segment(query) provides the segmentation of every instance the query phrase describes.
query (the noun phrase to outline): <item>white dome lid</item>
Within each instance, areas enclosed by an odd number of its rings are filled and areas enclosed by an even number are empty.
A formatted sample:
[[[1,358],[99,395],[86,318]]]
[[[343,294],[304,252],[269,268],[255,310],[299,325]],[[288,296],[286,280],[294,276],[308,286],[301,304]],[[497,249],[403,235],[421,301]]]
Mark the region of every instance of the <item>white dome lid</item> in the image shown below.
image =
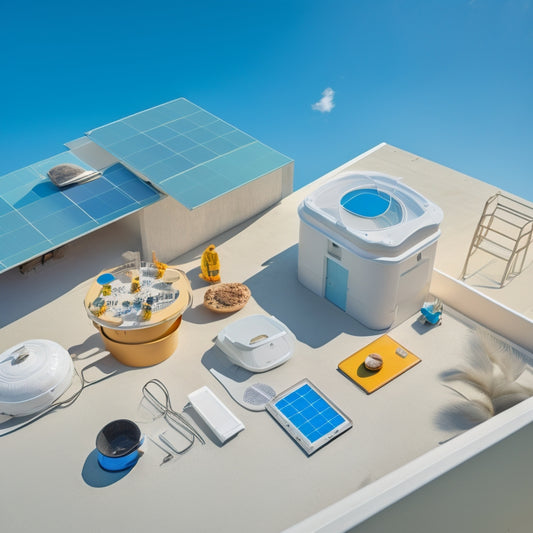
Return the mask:
[[[41,339],[27,340],[15,346],[0,354],[0,412],[10,415],[17,416],[29,414],[40,411],[48,406],[66,390],[72,381],[73,365],[70,355],[63,347],[53,341]]]
[[[250,315],[234,322],[225,327],[218,335],[215,341],[217,345],[228,357],[233,363],[252,372],[263,372],[280,365],[292,357],[295,347],[295,340],[294,336],[287,326],[273,316],[257,315]]]

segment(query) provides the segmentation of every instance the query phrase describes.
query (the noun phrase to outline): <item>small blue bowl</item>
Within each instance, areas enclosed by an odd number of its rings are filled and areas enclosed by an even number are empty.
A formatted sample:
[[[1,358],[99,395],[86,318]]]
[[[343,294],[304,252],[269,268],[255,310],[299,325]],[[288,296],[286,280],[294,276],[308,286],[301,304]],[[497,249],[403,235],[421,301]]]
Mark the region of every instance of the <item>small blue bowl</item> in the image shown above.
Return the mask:
[[[134,466],[140,457],[140,453],[138,449],[142,444],[143,440],[140,429],[134,422],[124,419],[120,419],[108,423],[98,434],[96,440],[96,446],[98,453],[98,462],[103,469],[109,471],[120,471]]]
[[[113,458],[104,455],[100,452],[98,452],[98,462],[101,468],[107,471],[113,472],[120,471],[127,469],[134,466],[137,462],[140,456],[138,449],[125,456]]]

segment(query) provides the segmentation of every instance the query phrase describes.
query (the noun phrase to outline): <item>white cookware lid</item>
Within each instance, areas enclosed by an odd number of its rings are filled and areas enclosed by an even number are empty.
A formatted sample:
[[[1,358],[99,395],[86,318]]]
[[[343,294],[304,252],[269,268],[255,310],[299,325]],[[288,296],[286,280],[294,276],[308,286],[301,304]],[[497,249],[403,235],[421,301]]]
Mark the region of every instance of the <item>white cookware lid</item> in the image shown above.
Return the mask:
[[[53,341],[41,339],[34,339],[20,343],[0,354],[0,412],[8,415],[17,416],[29,414],[40,411],[48,406],[66,390],[72,381],[73,365],[70,355],[63,347]]]

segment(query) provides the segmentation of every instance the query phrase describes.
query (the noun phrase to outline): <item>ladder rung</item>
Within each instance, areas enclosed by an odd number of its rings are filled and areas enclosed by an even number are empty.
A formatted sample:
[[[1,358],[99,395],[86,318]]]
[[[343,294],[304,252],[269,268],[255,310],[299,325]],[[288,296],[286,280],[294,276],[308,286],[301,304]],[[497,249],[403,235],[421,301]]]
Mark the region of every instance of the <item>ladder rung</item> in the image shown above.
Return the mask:
[[[500,193],[498,193],[487,200],[483,212],[476,228],[474,234],[461,275],[464,279],[466,275],[469,260],[476,250],[480,250],[507,262],[507,266],[500,285],[501,287],[510,274],[510,267],[514,268],[512,274],[518,274],[523,266],[524,258],[532,239],[533,227],[533,207],[517,201]],[[515,273],[516,263],[521,254],[523,258],[519,269]]]

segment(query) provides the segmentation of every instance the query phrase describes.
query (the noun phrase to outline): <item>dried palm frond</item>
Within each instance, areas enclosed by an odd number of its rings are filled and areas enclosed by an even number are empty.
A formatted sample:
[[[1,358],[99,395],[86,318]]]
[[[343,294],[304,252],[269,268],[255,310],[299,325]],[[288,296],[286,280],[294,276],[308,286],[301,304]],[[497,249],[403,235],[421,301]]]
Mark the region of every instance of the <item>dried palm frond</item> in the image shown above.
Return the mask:
[[[524,372],[527,365],[521,356],[507,344],[496,337],[486,330],[478,329],[472,339],[467,357],[469,365],[447,371],[440,375],[445,382],[457,382],[467,384],[476,390],[475,398],[460,391],[457,387],[446,384],[446,386],[466,400],[451,409],[465,420],[481,422],[511,407],[533,395],[532,389],[516,382]]]
[[[524,391],[517,391],[517,392],[506,394],[493,399],[494,414],[498,414],[510,408],[531,396],[531,394]]]
[[[516,381],[524,371],[527,365],[521,355],[517,352],[508,344],[497,338],[487,330],[481,329],[477,329],[474,343],[477,344],[479,350],[484,352],[485,356],[492,364],[497,366],[506,378],[510,381]]]
[[[442,378],[447,381],[457,381],[471,385],[483,394],[490,396],[492,395],[494,386],[494,378],[492,372],[492,368],[490,373],[481,372],[475,368],[465,367],[463,368],[449,371],[441,375]],[[455,390],[452,386],[448,388]]]
[[[457,422],[461,424],[461,426],[469,425],[473,426],[483,422],[491,418],[495,414],[492,408],[488,408],[484,401],[470,400],[468,401],[462,402],[452,406],[451,407],[450,413],[460,418]]]

